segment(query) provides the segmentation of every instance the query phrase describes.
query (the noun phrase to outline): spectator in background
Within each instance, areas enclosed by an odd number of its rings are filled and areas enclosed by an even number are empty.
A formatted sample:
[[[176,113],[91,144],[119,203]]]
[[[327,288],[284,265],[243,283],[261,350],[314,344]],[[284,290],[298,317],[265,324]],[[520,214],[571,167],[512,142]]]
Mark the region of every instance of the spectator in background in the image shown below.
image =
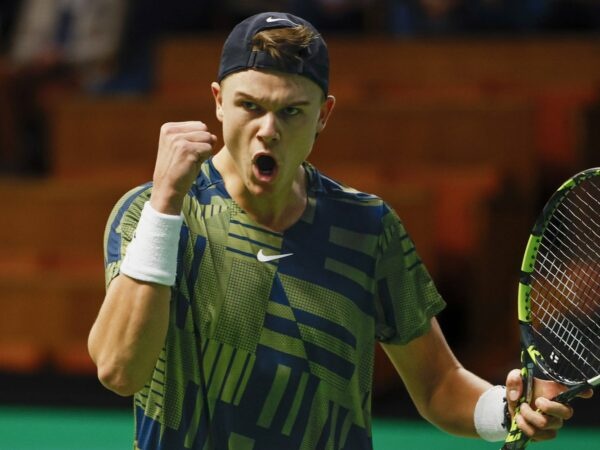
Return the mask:
[[[18,8],[19,0],[2,0],[0,3],[0,55],[4,55],[8,49],[7,43],[11,35]]]
[[[63,68],[73,71],[83,86],[89,86],[99,82],[107,77],[119,47],[122,27],[124,21],[127,3],[121,0],[25,0],[21,8],[10,51],[10,56],[14,65],[20,70],[51,71]]]
[[[56,91],[84,89],[93,89],[108,79],[114,68],[128,2],[121,0],[25,0],[18,11],[11,39],[3,65],[0,98],[3,104],[0,110],[1,118],[13,124],[13,137],[5,136],[2,141],[13,148],[3,148],[2,171],[30,174],[42,174],[48,169],[47,154],[45,108]]]
[[[370,26],[370,17],[385,9],[386,0],[249,0],[242,2],[235,0],[222,0],[221,6],[216,12],[214,24],[217,29],[229,29],[237,23],[250,15],[265,11],[285,11],[305,17],[323,31],[349,33],[360,33],[377,31]]]
[[[558,31],[563,32],[587,31],[600,29],[600,3],[596,0],[390,0],[388,6],[389,12],[387,16],[388,26],[392,34],[398,36],[435,36],[507,34],[529,34]]]
[[[8,69],[5,64],[2,64],[2,60],[5,56],[9,48],[8,42],[13,30],[17,14],[19,0],[2,0],[0,3],[0,173],[5,170],[11,159],[11,149],[14,148],[14,129],[13,118],[9,102],[7,96],[9,91],[8,78]]]
[[[463,21],[464,16],[461,12],[461,8],[465,5],[463,0],[391,0],[389,5],[390,11],[388,18],[392,34],[396,36],[403,36],[442,35],[455,34],[464,28]]]
[[[532,33],[538,29],[548,7],[548,0],[466,0],[465,3],[464,13],[465,17],[464,24],[466,32],[479,34],[488,33]]]
[[[293,13],[304,17],[318,28],[324,31],[343,32],[363,32],[368,31],[368,25],[371,8],[382,0],[289,0],[289,9]]]
[[[600,2],[597,0],[548,0],[548,11],[543,24],[543,28],[548,31],[555,32],[583,32],[596,31],[600,30]]]
[[[123,37],[116,68],[111,77],[102,84],[95,87],[96,92],[103,93],[145,93],[153,89],[154,85],[156,47],[160,40],[166,36],[181,35],[197,35],[207,30],[214,29],[223,21],[223,14],[228,14],[226,1],[220,0],[170,0],[167,8],[163,3],[156,1],[149,2],[145,0],[127,0],[129,5],[128,12],[123,31]]]
[[[242,2],[238,0],[222,0],[222,10],[226,17],[225,19],[221,17],[217,19],[217,23],[215,25],[220,28],[229,29],[241,20],[249,15],[251,15],[261,11],[274,11],[287,10],[290,6],[290,0],[247,0]]]

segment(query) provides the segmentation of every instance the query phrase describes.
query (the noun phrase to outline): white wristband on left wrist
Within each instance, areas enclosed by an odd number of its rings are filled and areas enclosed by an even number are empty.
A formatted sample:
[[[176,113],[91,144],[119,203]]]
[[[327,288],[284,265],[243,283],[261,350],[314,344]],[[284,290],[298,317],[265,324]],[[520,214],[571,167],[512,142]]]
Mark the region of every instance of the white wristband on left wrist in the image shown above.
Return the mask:
[[[151,207],[150,202],[145,202],[134,236],[127,249],[120,268],[120,272],[130,277],[138,280],[171,286],[175,283],[176,276],[178,247],[180,232],[183,221],[183,216],[170,215],[158,212]]]
[[[483,393],[478,400],[474,412],[474,422],[476,430],[482,439],[492,442],[502,441],[506,438],[508,431],[505,427],[506,422],[505,417],[506,393],[506,387],[497,385],[492,387]]]

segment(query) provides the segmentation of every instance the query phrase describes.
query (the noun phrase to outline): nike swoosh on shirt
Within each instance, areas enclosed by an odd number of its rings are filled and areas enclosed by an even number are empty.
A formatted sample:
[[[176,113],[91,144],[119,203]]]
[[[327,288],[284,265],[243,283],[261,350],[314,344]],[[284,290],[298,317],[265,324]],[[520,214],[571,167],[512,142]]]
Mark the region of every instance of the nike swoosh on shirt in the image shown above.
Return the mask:
[[[294,254],[292,253],[273,255],[265,255],[262,249],[260,249],[256,256],[257,256],[257,260],[261,262],[268,262],[291,256]]]

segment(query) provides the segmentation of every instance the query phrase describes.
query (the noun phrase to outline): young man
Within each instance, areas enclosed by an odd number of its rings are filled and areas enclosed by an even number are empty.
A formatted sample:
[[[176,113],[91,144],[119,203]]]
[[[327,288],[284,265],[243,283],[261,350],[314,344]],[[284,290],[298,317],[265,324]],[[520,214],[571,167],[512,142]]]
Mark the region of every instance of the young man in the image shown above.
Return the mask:
[[[211,157],[216,138],[202,122],[169,123],[162,126],[153,183],[133,189],[118,202],[109,218],[106,235],[106,298],[89,336],[89,347],[103,385],[121,395],[135,395],[136,449],[372,449],[370,404],[375,339],[379,340],[399,372],[422,416],[451,433],[499,440],[505,436],[505,391],[511,412],[522,389],[517,369],[509,374],[506,388],[493,386],[461,367],[448,347],[434,316],[445,306],[398,217],[382,200],[335,183],[305,161],[331,114],[336,100],[328,93],[328,57],[326,44],[310,24],[290,14],[267,13],[253,16],[236,26],[225,43],[217,82],[212,84],[217,116],[223,126],[224,147]],[[538,382],[535,405],[541,413],[524,404],[518,421],[523,430],[537,439],[550,439],[572,413],[569,407],[547,400],[560,389],[554,383]]]

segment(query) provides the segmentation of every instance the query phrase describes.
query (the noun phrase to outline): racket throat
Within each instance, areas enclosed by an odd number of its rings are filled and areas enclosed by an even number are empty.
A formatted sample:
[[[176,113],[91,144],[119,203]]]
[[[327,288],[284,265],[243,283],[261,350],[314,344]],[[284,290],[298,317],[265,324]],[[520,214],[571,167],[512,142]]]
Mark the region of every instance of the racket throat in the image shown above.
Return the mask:
[[[589,385],[594,388],[600,385],[600,375],[597,376],[590,379],[588,382]]]

